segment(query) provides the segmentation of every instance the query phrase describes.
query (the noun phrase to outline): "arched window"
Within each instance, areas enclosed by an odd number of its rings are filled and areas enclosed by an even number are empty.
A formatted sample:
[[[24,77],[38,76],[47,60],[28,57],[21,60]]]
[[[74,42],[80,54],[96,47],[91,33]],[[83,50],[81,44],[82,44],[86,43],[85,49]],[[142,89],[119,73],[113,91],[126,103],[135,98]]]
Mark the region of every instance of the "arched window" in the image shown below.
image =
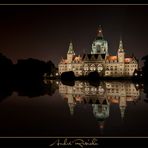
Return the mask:
[[[92,71],[95,71],[96,69],[95,65],[93,63],[90,67],[91,72]]]
[[[102,64],[98,64],[97,68],[98,72],[100,72],[104,69],[103,68]]]
[[[89,70],[89,68],[88,64],[85,64],[84,66],[84,70],[87,71]]]

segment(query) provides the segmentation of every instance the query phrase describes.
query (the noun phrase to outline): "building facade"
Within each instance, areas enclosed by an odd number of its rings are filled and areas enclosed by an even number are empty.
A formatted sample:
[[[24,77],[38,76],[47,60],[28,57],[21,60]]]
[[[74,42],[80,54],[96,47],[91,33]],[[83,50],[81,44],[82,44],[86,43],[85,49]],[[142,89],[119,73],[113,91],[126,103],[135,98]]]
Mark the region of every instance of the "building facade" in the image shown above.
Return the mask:
[[[85,53],[82,55],[76,55],[73,46],[72,42],[70,42],[66,59],[62,58],[58,65],[58,69],[60,76],[63,72],[72,71],[73,71],[76,77],[77,76],[84,76],[89,74],[90,72],[97,71],[99,72],[100,76],[107,77],[132,77],[136,69],[137,71],[139,68],[138,60],[133,56],[127,56],[123,47],[123,44],[122,39],[120,39],[119,46],[118,50],[116,55],[110,55],[108,51],[108,42],[104,39],[102,31],[102,29],[99,25],[99,27],[96,39],[94,40],[92,44],[92,48],[90,51],[90,53]]]
[[[109,117],[111,105],[116,103],[119,107],[117,108],[117,112],[120,112],[121,118],[122,120],[125,116],[125,112],[129,102],[133,102],[135,103],[139,101],[141,93],[140,92],[139,84],[135,84],[129,81],[121,81],[123,82],[117,81],[101,81],[101,83],[97,86],[93,86],[89,84],[89,82],[76,81],[74,86],[63,85],[62,82],[59,82],[59,92],[64,100],[67,101],[71,115],[73,116],[76,105],[80,103],[87,104],[91,104],[94,117],[99,121],[104,121]]]

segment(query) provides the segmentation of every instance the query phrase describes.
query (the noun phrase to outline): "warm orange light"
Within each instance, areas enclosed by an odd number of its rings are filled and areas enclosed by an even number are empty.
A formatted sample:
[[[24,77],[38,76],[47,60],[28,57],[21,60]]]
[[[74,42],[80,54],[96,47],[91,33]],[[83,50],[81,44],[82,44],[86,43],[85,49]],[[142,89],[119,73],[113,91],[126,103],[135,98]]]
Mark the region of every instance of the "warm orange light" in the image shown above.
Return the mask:
[[[77,56],[73,59],[76,61],[81,61],[81,57],[79,56]]]
[[[129,103],[131,101],[132,103],[133,99],[132,96],[127,96],[126,99]]]
[[[60,63],[65,64],[67,64],[67,60],[66,59],[62,59]]]
[[[119,103],[119,99],[116,99],[112,98],[111,100],[111,104],[112,103],[118,104]]]
[[[125,62],[127,62],[127,63],[132,61],[132,58],[125,58]]]
[[[113,60],[111,61],[117,60],[117,56],[108,56],[107,59],[109,60]]]
[[[76,101],[81,101],[81,97],[79,96],[77,96],[75,97]]]
[[[104,127],[104,125],[100,125],[100,129],[103,129]]]

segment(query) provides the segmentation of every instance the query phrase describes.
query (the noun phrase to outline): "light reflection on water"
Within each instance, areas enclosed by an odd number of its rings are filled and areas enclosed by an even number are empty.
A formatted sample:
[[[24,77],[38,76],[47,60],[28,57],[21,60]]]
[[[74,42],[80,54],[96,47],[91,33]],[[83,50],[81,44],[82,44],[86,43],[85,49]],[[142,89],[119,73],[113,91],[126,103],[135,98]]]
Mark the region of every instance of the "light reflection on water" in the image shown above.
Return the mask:
[[[126,109],[128,105],[128,103],[132,102],[134,104],[138,103],[141,94],[140,89],[142,86],[139,84],[135,84],[128,81],[119,82],[117,81],[103,81],[101,82],[97,85],[90,85],[89,82],[84,82],[76,81],[74,85],[74,86],[63,85],[62,82],[59,82],[59,92],[63,98],[67,101],[70,111],[71,115],[73,116],[75,108],[79,103],[86,104],[90,104],[92,109],[92,112],[98,123],[100,129],[102,133],[103,131],[105,122],[110,115],[110,106],[114,106],[115,105],[119,107],[115,110],[120,114],[120,119],[124,121]]]
[[[33,97],[29,97],[24,95],[20,96],[18,92],[15,92],[10,96],[4,99],[0,104],[0,136],[148,136],[148,105],[145,101],[144,103],[145,95],[143,92],[143,85],[141,84],[132,83],[131,81],[101,81],[99,84],[91,83],[84,81],[77,81],[72,85],[65,85],[59,81],[50,81],[46,83],[46,91],[40,96]],[[52,88],[52,96],[50,89],[50,94],[47,90]]]

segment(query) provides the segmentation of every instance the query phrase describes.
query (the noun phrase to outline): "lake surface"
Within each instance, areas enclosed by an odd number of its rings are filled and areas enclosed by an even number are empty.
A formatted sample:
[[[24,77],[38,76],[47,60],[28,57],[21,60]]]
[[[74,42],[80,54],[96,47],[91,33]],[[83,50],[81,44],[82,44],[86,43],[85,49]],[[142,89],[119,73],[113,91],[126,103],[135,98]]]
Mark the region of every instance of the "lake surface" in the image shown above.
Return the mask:
[[[84,82],[78,81],[74,82],[74,85],[65,85],[59,81],[45,81],[45,88],[39,87],[39,89],[34,89],[33,85],[25,91],[21,90],[11,90],[10,94],[9,92],[3,93],[7,90],[0,91],[1,96],[0,109],[0,137],[18,137],[23,136],[28,137],[67,136],[81,136],[114,137],[118,136],[125,137],[133,136],[135,137],[144,136],[148,136],[148,106],[147,99],[144,88],[143,84],[134,83],[130,81],[102,81],[99,83],[91,83],[83,81]],[[41,93],[40,89],[42,89]]]

